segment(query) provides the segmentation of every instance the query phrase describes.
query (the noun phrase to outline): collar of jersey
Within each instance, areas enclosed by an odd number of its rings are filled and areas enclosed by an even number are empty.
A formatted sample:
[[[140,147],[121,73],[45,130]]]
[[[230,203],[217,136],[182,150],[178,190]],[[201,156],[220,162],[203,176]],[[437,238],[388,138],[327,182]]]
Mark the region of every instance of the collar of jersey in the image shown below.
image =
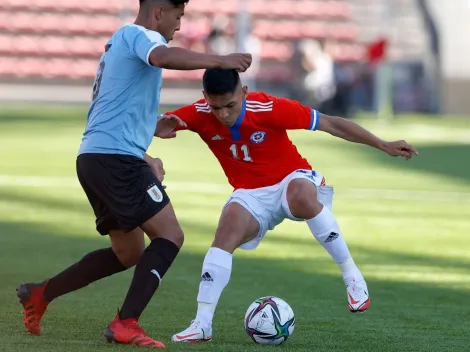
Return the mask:
[[[237,141],[241,140],[240,128],[241,126],[246,113],[246,100],[243,100],[242,109],[240,114],[237,119],[235,123],[230,129],[231,136],[233,140],[233,141]]]

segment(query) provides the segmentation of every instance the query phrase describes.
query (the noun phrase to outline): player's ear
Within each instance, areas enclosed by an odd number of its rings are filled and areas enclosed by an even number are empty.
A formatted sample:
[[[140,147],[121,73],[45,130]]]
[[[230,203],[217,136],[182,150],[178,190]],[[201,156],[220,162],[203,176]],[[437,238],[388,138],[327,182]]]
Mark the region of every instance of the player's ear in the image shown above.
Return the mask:
[[[242,94],[244,98],[247,98],[248,91],[248,87],[247,86],[243,86],[242,89]]]
[[[159,6],[158,6],[156,7],[155,8],[155,16],[157,20],[160,20],[162,16],[163,10],[163,8]]]
[[[207,96],[205,91],[203,90],[202,92],[204,97],[206,100],[207,102]]]

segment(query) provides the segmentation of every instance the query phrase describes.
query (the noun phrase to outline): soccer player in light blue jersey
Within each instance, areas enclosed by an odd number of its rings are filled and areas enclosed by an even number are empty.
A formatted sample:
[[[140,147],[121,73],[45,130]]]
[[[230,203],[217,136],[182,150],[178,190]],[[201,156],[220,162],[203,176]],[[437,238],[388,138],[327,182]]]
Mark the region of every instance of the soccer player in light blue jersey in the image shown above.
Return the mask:
[[[41,283],[26,283],[18,286],[17,293],[23,306],[25,327],[32,335],[40,335],[39,323],[49,304],[53,299],[136,265],[133,279],[122,307],[115,318],[104,332],[108,341],[163,349],[164,344],[149,337],[139,325],[138,320],[182,246],[184,236],[177,220],[171,203],[162,185],[162,168],[160,160],[149,157],[146,153],[154,134],[162,84],[162,69],[189,70],[211,68],[226,68],[244,72],[251,64],[251,54],[234,54],[223,56],[198,53],[180,48],[168,48],[168,43],[179,28],[188,0],[140,0],[140,10],[134,24],[124,26],[115,32],[106,44],[97,72],[86,126],[76,163],[78,179],[87,196],[95,214],[97,231],[102,235],[109,235],[111,247],[97,250],[86,255],[79,261],[59,274]],[[144,231],[152,241],[145,249]]]

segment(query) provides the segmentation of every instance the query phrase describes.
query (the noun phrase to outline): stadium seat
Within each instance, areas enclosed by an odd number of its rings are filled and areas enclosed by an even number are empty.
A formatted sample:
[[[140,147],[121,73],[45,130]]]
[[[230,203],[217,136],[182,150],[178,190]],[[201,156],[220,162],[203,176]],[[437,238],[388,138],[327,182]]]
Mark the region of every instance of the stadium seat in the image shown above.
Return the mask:
[[[52,0],[0,0],[0,76],[6,76],[81,79],[91,79],[95,76],[97,63],[110,34],[124,23],[133,21],[138,9],[138,2],[99,0],[63,0],[59,2]],[[357,43],[358,34],[356,25],[350,22],[351,13],[347,0],[273,0],[267,4],[265,0],[247,0],[246,4],[254,19],[251,32],[261,41],[261,59],[269,64],[262,66],[258,76],[275,81],[288,76],[288,62],[293,55],[295,41],[305,38],[329,38],[335,40],[332,49],[334,59],[338,61],[357,61],[363,58],[364,48]],[[197,0],[189,3],[187,13],[183,20],[182,30],[176,35],[172,45],[178,45],[200,51],[205,49],[205,40],[212,29],[214,15],[223,13],[229,16],[225,35],[234,37],[235,31],[236,15],[239,11],[238,0]],[[198,71],[181,72],[164,70],[165,79],[177,81],[194,80],[200,79],[202,73]]]
[[[39,46],[37,42],[34,37],[28,36],[16,36],[13,41],[12,49],[14,54],[21,56],[29,55],[33,56],[39,54]],[[53,51],[55,49],[54,44],[56,43],[50,43],[53,45],[49,48]]]
[[[13,41],[15,37],[7,34],[3,34],[1,35],[0,36],[0,54],[10,54],[14,51],[13,46]]]
[[[264,41],[261,45],[261,57],[266,60],[275,60],[283,62],[288,60],[292,57],[293,51],[292,43],[291,45],[289,42],[283,43],[272,41]]]

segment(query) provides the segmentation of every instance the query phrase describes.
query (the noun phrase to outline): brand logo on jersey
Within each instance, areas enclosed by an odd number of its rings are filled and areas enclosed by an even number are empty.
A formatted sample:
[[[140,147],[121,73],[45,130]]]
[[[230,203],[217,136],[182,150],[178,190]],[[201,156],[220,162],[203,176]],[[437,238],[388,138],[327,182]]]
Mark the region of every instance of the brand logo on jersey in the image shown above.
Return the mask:
[[[262,131],[257,131],[252,134],[250,138],[251,142],[258,144],[264,141],[266,137],[266,132]]]
[[[223,138],[221,136],[217,135],[213,137],[212,136],[212,140],[216,141],[217,140],[223,140]]]

